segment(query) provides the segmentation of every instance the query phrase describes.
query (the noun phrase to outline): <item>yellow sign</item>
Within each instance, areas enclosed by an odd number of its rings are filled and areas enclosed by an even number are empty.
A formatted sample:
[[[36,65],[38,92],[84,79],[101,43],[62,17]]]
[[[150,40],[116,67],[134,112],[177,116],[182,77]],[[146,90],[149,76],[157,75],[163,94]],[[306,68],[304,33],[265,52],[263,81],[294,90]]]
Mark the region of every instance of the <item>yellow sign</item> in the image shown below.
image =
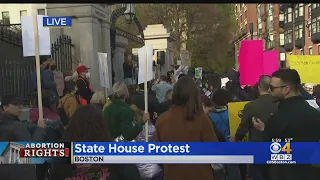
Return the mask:
[[[290,68],[293,69],[297,70],[300,76],[301,82],[303,83],[307,83],[320,84],[320,79],[319,79],[317,74],[320,72],[320,56],[312,55],[287,55],[287,57],[289,64]]]
[[[243,108],[244,110],[244,106],[250,101],[245,101],[247,102],[233,102],[228,104],[229,122],[230,130],[230,134],[231,136],[235,136],[235,134],[241,121],[242,113]],[[246,136],[243,140],[243,142],[247,142],[248,141],[247,137],[249,136],[247,134]]]

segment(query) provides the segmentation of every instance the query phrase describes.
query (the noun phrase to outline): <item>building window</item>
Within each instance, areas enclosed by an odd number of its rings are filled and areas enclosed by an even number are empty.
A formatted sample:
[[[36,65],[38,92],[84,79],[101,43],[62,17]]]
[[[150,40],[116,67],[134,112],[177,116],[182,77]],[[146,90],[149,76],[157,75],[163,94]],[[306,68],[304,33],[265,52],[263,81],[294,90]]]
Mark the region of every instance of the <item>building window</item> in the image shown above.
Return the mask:
[[[312,19],[311,22],[311,35],[316,33],[319,32],[320,32],[320,16],[317,17]]]
[[[311,6],[312,5],[308,6],[308,19],[311,19]]]
[[[257,7],[257,16],[258,18],[261,17],[261,4],[258,4]]]
[[[45,9],[38,9],[38,15],[46,15]]]
[[[304,50],[302,49],[300,49],[300,55],[304,55]]]
[[[295,26],[295,40],[300,39],[303,37],[303,24],[302,24]]]
[[[235,6],[235,13],[237,16],[238,11],[237,10],[237,3]]]
[[[284,42],[285,44],[289,44],[292,43],[292,30],[291,29],[284,32]]]
[[[309,50],[309,55],[312,55],[312,47],[310,47]]]
[[[285,53],[280,53],[280,61],[285,61]]]
[[[305,4],[301,3],[299,5],[299,17],[305,16],[304,15],[304,5]]]
[[[247,19],[247,9],[245,12],[245,19]]]
[[[6,12],[2,12],[2,20],[3,24],[10,24],[10,15],[8,11],[4,11]]]
[[[21,10],[20,13],[20,17],[23,16],[27,16],[27,10]]]
[[[320,4],[318,3],[312,3],[311,7],[312,5],[311,9],[313,9],[318,8]]]
[[[279,21],[284,21],[284,15],[285,14],[281,13],[279,15]]]
[[[288,13],[287,16],[287,22],[292,22],[292,8],[288,8],[287,13]]]
[[[280,36],[279,40],[280,38],[280,46],[283,46],[284,44],[285,37],[283,32],[282,34],[281,32]]]
[[[242,22],[242,13],[240,16],[240,22]]]

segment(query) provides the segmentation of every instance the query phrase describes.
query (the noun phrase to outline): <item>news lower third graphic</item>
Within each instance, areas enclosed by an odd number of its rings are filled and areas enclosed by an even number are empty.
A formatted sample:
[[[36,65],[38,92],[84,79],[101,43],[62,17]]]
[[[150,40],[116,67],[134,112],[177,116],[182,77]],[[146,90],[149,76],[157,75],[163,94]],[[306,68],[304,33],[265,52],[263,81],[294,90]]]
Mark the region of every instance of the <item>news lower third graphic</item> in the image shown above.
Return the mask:
[[[298,143],[286,142],[270,143],[266,142],[262,143],[255,143],[251,142],[245,143],[205,143],[185,142],[157,143],[153,142],[147,143],[133,142],[124,142],[75,142],[72,144],[73,150],[72,162],[75,164],[88,163],[88,164],[97,163],[101,164],[106,163],[164,163],[168,164],[173,163],[188,164],[190,163],[195,164],[199,163],[206,164],[218,163],[227,164],[320,164],[320,155],[317,153],[320,149],[320,143]]]
[[[48,16],[50,17],[43,17],[43,27],[60,27],[58,28],[65,27],[71,27],[72,25],[72,17],[52,17]]]
[[[0,142],[0,164],[41,164],[46,161],[51,162],[59,162],[63,160],[66,162],[71,162],[64,160],[69,159],[69,153],[70,143],[59,143],[37,142]]]

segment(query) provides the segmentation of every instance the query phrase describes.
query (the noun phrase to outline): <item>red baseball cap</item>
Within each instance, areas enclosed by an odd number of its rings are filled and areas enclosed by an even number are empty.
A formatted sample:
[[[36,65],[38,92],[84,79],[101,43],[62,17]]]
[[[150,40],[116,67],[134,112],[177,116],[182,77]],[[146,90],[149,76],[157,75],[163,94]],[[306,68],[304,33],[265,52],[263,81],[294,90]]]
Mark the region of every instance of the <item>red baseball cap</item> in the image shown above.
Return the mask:
[[[78,74],[89,69],[90,68],[85,67],[87,66],[82,65],[80,66],[79,66],[76,70]]]

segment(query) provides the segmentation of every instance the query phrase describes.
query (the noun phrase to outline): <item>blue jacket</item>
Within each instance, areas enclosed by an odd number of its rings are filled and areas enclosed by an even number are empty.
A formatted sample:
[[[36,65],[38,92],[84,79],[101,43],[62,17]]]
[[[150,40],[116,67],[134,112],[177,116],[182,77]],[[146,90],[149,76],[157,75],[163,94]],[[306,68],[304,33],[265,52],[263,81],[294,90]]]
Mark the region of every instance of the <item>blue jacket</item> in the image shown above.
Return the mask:
[[[41,84],[42,88],[51,92],[56,96],[57,96],[56,82],[55,84],[54,79],[53,73],[44,68],[41,68],[40,73],[41,71]],[[33,91],[36,91],[37,89],[37,78],[36,71],[33,71],[31,75],[31,86]]]
[[[226,142],[229,142],[230,130],[229,124],[229,120],[228,109],[225,107],[217,109],[210,113],[210,117],[213,122],[218,130],[222,133],[225,138]]]

